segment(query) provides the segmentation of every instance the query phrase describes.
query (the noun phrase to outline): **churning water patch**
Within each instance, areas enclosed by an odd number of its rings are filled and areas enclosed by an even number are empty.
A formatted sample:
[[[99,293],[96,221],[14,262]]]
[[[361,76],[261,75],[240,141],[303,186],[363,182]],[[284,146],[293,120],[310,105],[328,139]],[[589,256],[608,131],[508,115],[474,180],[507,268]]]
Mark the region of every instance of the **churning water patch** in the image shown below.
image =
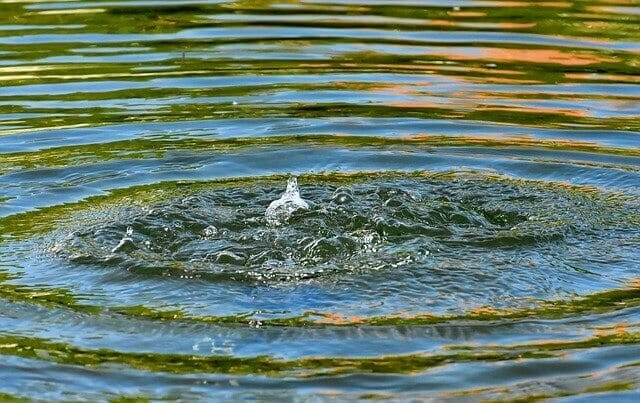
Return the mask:
[[[638,265],[607,264],[602,262],[633,262],[638,253],[633,251],[631,239],[640,235],[628,225],[638,219],[631,204],[638,204],[633,199],[592,189],[466,173],[448,175],[373,173],[348,176],[342,175],[306,176],[298,189],[294,179],[289,181],[289,188],[283,195],[284,180],[257,179],[212,186],[182,186],[182,193],[132,208],[126,208],[109,218],[54,233],[51,249],[57,259],[62,259],[77,267],[90,267],[129,272],[147,279],[164,277],[193,279],[216,283],[267,285],[314,283],[329,287],[346,284],[385,298],[444,307],[512,307],[540,300],[563,298],[610,288],[639,273]],[[275,210],[288,204],[292,204],[277,214]]]

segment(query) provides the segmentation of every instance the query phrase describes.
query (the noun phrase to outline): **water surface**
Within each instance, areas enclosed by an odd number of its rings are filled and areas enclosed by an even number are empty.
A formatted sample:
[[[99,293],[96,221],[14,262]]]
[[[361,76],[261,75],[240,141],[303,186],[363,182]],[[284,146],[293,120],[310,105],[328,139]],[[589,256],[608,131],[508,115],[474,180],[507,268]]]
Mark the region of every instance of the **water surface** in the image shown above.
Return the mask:
[[[279,400],[391,398],[497,400],[556,398],[640,399],[640,30],[640,4],[636,1],[459,1],[313,0],[165,1],[10,1],[0,5],[0,399],[101,400],[129,398],[205,400],[250,398]],[[300,195],[308,205],[274,219],[264,211],[282,195],[290,177],[297,177]]]

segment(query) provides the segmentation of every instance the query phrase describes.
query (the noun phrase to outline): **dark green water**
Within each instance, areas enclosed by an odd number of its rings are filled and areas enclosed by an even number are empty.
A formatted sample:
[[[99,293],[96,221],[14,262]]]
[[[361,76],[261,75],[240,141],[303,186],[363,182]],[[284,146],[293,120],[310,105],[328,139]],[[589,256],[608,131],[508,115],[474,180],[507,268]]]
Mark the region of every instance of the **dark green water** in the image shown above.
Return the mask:
[[[445,0],[41,1],[0,2],[0,399],[85,400],[139,399],[320,401],[371,399],[506,400],[521,399],[640,399],[640,2],[632,0],[546,2]],[[271,202],[280,198],[291,175],[297,176],[301,197],[310,205],[274,222],[264,214]]]

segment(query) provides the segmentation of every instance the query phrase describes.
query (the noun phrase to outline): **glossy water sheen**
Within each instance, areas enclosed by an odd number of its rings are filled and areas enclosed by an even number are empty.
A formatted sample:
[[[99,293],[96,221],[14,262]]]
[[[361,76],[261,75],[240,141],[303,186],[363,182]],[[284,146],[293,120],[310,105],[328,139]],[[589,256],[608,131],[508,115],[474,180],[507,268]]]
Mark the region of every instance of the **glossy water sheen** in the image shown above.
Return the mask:
[[[0,1],[0,399],[103,400],[126,398],[321,400],[366,398],[504,400],[523,398],[640,398],[640,3],[635,0],[594,0],[546,2],[457,0],[31,1]]]

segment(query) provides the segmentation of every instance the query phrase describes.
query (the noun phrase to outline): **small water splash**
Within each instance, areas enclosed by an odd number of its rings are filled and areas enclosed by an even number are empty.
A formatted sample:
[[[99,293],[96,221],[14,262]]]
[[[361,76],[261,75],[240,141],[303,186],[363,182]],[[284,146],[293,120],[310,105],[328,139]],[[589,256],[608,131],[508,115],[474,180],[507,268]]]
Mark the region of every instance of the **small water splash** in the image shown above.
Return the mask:
[[[294,213],[299,210],[308,210],[309,206],[307,202],[301,198],[296,176],[288,179],[286,191],[280,198],[271,202],[267,209],[266,208],[265,216],[268,223],[275,226],[281,225],[288,221],[293,214]]]
[[[136,249],[132,236],[133,234],[133,227],[128,227],[126,231],[126,235],[124,235],[117,245],[111,250],[111,253],[114,253],[128,251]]]

